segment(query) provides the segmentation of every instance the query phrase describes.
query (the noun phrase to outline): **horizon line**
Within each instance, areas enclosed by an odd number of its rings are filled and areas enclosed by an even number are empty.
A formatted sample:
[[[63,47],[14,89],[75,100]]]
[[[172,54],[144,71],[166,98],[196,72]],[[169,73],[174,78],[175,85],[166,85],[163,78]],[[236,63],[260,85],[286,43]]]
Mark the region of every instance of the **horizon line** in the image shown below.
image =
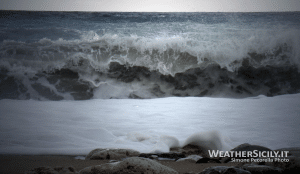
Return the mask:
[[[101,12],[122,13],[270,13],[268,12],[273,13],[275,12],[278,13],[284,12],[282,13],[292,12],[290,13],[296,12],[300,12],[300,11],[243,11],[245,12],[241,11],[91,11],[77,10],[71,11],[73,10],[26,10],[8,9],[0,9],[0,11],[16,11],[33,12]]]

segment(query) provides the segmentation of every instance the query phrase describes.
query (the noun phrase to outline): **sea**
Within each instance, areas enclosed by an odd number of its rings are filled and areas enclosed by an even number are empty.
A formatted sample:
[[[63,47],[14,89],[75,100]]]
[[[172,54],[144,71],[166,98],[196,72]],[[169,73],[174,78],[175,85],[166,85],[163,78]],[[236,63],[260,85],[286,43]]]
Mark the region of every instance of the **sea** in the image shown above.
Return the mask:
[[[242,143],[261,145],[271,148],[300,147],[300,109],[300,12],[253,12],[249,13],[201,12],[152,13],[140,12],[78,12],[0,11],[0,153],[19,154],[85,154],[96,148],[129,148],[145,152],[168,152],[171,147],[181,147],[187,144],[213,147],[220,150],[228,150]]]

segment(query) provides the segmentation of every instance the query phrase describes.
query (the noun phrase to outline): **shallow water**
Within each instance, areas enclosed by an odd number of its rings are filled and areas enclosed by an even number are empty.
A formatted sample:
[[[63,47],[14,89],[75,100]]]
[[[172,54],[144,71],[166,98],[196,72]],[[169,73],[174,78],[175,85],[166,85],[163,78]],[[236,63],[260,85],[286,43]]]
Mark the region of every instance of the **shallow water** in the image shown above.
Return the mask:
[[[155,99],[97,99],[82,101],[45,101],[23,100],[0,100],[1,115],[0,130],[0,153],[39,154],[86,154],[95,148],[129,148],[144,152],[168,152],[170,147],[181,146],[189,143],[198,144],[213,143],[217,149],[228,150],[240,144],[245,143],[260,145],[273,149],[288,147],[299,147],[300,143],[299,139],[300,127],[299,111],[300,98],[299,94],[271,97],[260,96],[251,98],[239,99],[233,99],[198,97],[175,97]]]

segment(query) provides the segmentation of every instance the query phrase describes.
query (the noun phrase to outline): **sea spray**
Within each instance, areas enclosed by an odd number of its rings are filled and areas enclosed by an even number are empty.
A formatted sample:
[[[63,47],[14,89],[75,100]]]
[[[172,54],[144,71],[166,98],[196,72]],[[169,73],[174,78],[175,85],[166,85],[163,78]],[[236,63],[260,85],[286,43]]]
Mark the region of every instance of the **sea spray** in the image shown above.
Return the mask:
[[[228,97],[241,98],[261,95],[272,96],[299,92],[300,38],[299,12],[277,13],[166,13],[161,18],[159,13],[113,13],[71,12],[44,12],[0,11],[2,15],[7,17],[2,22],[8,25],[1,26],[0,47],[0,82],[1,88],[0,99],[8,98],[14,99],[57,100],[85,100],[94,98],[155,98],[177,96],[191,96]]]

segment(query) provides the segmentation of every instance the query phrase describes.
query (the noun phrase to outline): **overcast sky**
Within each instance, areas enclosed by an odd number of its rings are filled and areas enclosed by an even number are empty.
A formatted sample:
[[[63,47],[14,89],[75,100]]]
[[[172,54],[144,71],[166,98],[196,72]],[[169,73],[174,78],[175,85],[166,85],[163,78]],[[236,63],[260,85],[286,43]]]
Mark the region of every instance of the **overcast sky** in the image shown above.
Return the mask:
[[[300,0],[0,0],[0,10],[26,10],[49,11],[112,11],[155,12],[218,12],[216,11],[225,12],[239,12],[284,11],[300,11]]]

